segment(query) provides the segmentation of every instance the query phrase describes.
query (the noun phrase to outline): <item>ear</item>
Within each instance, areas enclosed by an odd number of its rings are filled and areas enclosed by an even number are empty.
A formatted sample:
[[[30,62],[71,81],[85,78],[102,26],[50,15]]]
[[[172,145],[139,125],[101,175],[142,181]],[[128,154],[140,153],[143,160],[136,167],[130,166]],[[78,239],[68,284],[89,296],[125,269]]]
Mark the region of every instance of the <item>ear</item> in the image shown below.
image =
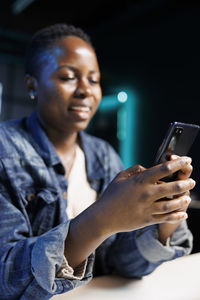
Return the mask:
[[[36,100],[38,95],[37,90],[38,85],[37,80],[36,78],[28,74],[26,74],[24,80],[29,96],[31,100]]]
[[[25,85],[29,94],[31,93],[34,94],[35,97],[37,97],[37,91],[38,83],[36,78],[28,74],[26,74],[24,79]]]

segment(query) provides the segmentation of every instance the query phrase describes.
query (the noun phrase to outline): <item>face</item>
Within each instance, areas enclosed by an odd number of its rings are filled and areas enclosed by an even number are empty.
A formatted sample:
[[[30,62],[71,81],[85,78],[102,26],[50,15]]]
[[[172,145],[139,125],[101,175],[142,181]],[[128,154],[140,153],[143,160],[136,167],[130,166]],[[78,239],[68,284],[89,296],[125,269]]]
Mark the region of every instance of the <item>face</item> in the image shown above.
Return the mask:
[[[87,43],[78,37],[71,36],[59,40],[53,50],[47,55],[45,66],[42,68],[36,81],[37,109],[44,126],[47,130],[50,128],[62,132],[77,132],[85,129],[98,108],[102,94],[101,95],[100,78],[100,72],[95,52]]]

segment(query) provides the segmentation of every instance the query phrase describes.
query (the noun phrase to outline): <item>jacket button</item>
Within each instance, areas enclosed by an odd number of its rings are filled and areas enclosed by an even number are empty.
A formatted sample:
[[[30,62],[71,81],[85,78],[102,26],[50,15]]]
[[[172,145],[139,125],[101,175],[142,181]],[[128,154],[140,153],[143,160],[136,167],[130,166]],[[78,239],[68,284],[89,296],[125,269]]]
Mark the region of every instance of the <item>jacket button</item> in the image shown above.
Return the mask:
[[[63,192],[63,198],[66,199],[67,199],[67,192]]]
[[[35,198],[35,194],[31,193],[27,196],[27,200],[29,201],[33,201]]]

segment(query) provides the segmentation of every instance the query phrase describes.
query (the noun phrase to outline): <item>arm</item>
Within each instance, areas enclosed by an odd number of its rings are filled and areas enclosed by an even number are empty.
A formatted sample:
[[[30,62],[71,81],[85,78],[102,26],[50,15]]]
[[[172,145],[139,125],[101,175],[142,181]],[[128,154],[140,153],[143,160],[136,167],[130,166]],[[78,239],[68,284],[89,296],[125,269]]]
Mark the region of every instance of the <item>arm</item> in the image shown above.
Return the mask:
[[[187,227],[187,224],[183,221],[172,236],[170,240],[170,246],[168,247],[162,245],[158,240],[158,236],[157,225],[148,226],[144,228],[130,232],[120,233],[115,236],[112,236],[112,240],[108,239],[97,249],[95,257],[95,275],[109,274],[114,273],[122,276],[134,278],[137,277],[142,277],[154,271],[162,263],[190,253],[192,246],[192,236]]]
[[[70,280],[56,277],[56,273],[62,263],[64,251],[64,242],[68,232],[69,222],[67,221],[39,236],[34,236],[29,218],[26,212],[26,208],[24,204],[25,200],[19,190],[15,190],[14,185],[14,181],[18,179],[13,178],[12,182],[8,180],[7,171],[4,170],[3,166],[0,161],[0,252],[0,299],[49,299],[53,294],[58,293],[66,292],[70,290],[75,286],[79,285],[78,280]],[[92,276],[93,257],[91,257],[88,262],[85,277],[81,280],[80,284],[88,281]],[[54,209],[54,203],[56,206],[56,198],[54,198],[50,206],[46,204],[46,209]],[[56,196],[52,194],[52,198]]]

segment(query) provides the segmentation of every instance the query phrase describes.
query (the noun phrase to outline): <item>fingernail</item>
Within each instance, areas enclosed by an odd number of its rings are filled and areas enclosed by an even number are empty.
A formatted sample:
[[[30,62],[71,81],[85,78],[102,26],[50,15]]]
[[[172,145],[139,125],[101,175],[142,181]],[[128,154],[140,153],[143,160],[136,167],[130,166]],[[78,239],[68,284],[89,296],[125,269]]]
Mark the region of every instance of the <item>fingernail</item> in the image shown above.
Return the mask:
[[[189,178],[190,183],[192,183],[195,187],[196,183],[192,178],[191,178]]]

